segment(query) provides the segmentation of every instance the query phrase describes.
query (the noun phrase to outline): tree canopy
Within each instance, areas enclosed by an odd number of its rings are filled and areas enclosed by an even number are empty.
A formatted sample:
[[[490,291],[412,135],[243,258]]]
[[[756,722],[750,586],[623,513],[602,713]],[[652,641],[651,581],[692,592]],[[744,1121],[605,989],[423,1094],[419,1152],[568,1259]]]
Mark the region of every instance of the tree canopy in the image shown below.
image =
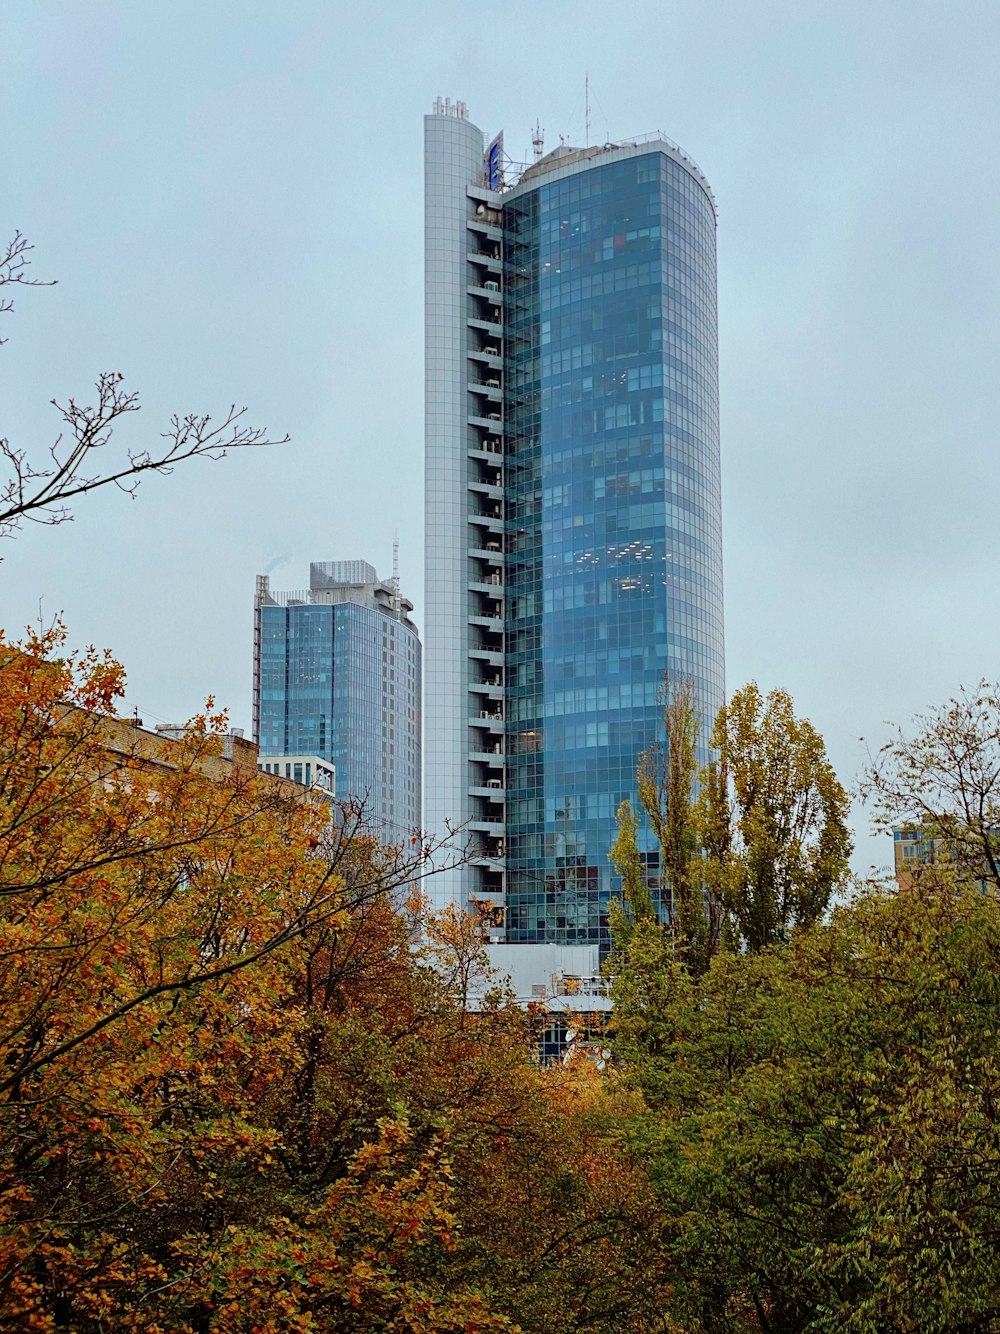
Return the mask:
[[[112,718],[122,669],[105,654],[67,655],[60,631],[0,650],[0,1328],[78,1332],[412,1331],[650,1331],[664,1329],[667,1270],[642,1248],[659,1227],[660,1208],[640,1162],[613,1131],[634,1098],[587,1066],[543,1070],[532,1060],[529,1017],[497,993],[473,1011],[466,991],[477,948],[463,922],[443,920],[418,949],[397,897],[420,884],[427,848],[383,849],[343,812],[288,798],[285,783],[220,762],[220,717],[200,716],[159,760],[126,738],[134,730]]]
[[[759,954],[720,953],[702,978],[693,978],[672,959],[640,958],[619,1005],[624,1047],[650,1112],[634,1124],[635,1142],[648,1157],[668,1222],[663,1243],[675,1284],[671,1310],[687,1331],[889,1331],[992,1330],[1000,1323],[1000,1236],[994,1214],[1000,1167],[996,1112],[1000,1088],[998,1060],[1000,904],[980,894],[901,896],[873,892]]]
[[[731,857],[738,879],[721,882],[742,936],[742,949],[723,949],[697,970],[649,914],[628,922],[614,985],[618,1056],[644,1101],[625,1136],[649,1167],[664,1215],[661,1252],[672,1278],[669,1314],[687,1334],[916,1333],[1000,1330],[1000,1236],[994,1207],[1000,1180],[998,1033],[1000,1029],[1000,901],[990,859],[996,835],[997,692],[984,685],[920,720],[913,738],[899,733],[875,758],[866,785],[880,827],[918,830],[914,868],[898,885],[871,885],[826,913],[830,867],[842,856],[842,797],[815,734],[794,719],[787,697],[741,691],[715,727],[720,760],[702,787],[701,816],[722,804],[712,781],[732,794],[725,815],[738,841]],[[702,825],[704,863],[712,867],[711,826]],[[833,813],[834,838],[823,841],[823,813]]]
[[[835,890],[846,883],[852,841],[847,825],[848,797],[828,760],[823,739],[808,721],[796,717],[789,694],[773,689],[765,699],[755,682],[738,691],[719,713],[711,736],[717,771],[709,775],[704,788],[702,820],[710,858],[709,885],[719,893],[746,947],[753,952],[787,936],[791,926],[815,922],[823,915]]]
[[[711,759],[699,769],[696,756],[701,722],[691,681],[665,682],[664,741],[641,754],[637,775],[639,806],[657,840],[657,877],[663,929],[670,939],[673,956],[695,975],[704,972],[713,956],[728,943],[755,952],[788,935],[793,926],[819,921],[835,892],[847,884],[852,841],[847,825],[848,798],[827,758],[823,740],[809,722],[796,717],[788,693],[775,689],[765,699],[755,682],[738,691],[718,715],[711,734]],[[639,817],[627,800],[618,812],[618,835],[609,854],[623,880],[623,905],[612,905],[613,972],[627,966],[627,953],[634,926],[643,918],[660,920],[649,887],[651,867],[639,851]]]

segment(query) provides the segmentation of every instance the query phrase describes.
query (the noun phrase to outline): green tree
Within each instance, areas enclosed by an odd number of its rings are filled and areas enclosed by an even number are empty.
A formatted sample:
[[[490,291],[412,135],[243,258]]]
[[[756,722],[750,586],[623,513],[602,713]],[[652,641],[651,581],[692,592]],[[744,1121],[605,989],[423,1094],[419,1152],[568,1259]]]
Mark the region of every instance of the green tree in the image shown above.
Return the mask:
[[[628,910],[623,916],[623,923],[647,920],[656,920],[656,911],[647,877],[647,867],[638,848],[638,835],[639,823],[630,801],[626,800],[619,805],[617,813],[617,835],[610,852],[610,858],[622,879],[622,901]]]
[[[689,678],[674,683],[668,678],[665,684],[664,722],[666,744],[648,749],[640,759],[637,777],[640,801],[659,843],[661,889],[669,908],[670,930],[677,956],[695,974],[704,970],[721,942],[721,905],[706,876],[697,804],[698,767],[697,748],[701,717],[696,702],[694,683]]]
[[[698,765],[697,748],[700,720],[693,683],[687,679],[676,683],[665,679],[664,720],[665,743],[652,746],[641,755],[637,770],[638,803],[657,840],[660,898],[667,912],[666,928],[675,956],[695,973],[702,972],[720,944],[722,933],[722,904],[706,879],[697,800]],[[622,878],[624,907],[614,906],[612,920],[618,950],[624,949],[632,924],[646,918],[656,921],[656,910],[648,882],[648,870],[638,847],[639,819],[628,800],[618,808],[618,834],[609,855]]]
[[[657,990],[624,994],[619,1019],[631,1038],[631,1069],[650,1112],[633,1127],[633,1148],[648,1158],[666,1217],[665,1254],[675,1285],[670,1311],[689,1334],[761,1330],[774,1334],[908,1334],[1000,1330],[1000,1233],[994,1215],[1000,1180],[1000,1063],[997,1058],[1000,994],[995,963],[1000,947],[1000,905],[991,897],[953,889],[949,893],[892,896],[872,891],[825,922],[794,932],[790,941],[753,954],[719,953],[703,978],[693,978],[675,965],[656,969]]]
[[[777,689],[764,698],[756,683],[749,683],[720,711],[711,738],[717,759],[703,781],[698,818],[707,857],[706,873],[711,890],[720,896],[747,949],[756,952],[772,942],[787,939],[792,926],[816,922],[826,910],[836,890],[846,885],[852,842],[847,826],[848,798],[828,760],[823,740],[808,721],[796,718],[789,695]]]
[[[620,1053],[649,1110],[630,1125],[632,1149],[649,1162],[665,1217],[664,1258],[674,1280],[670,1314],[689,1334],[841,1334],[987,1334],[1000,1329],[1000,1236],[994,1205],[1000,1186],[1000,983],[1000,897],[981,888],[993,884],[990,856],[1000,813],[992,795],[1000,766],[997,693],[985,685],[925,717],[912,740],[899,735],[877,755],[867,785],[883,828],[908,822],[941,850],[896,894],[875,886],[822,919],[743,952],[720,952],[698,977],[642,939],[635,939],[615,988]],[[703,783],[703,806],[717,812],[731,783],[732,747]],[[741,719],[764,714],[758,691]],[[706,845],[717,835],[702,823]]]

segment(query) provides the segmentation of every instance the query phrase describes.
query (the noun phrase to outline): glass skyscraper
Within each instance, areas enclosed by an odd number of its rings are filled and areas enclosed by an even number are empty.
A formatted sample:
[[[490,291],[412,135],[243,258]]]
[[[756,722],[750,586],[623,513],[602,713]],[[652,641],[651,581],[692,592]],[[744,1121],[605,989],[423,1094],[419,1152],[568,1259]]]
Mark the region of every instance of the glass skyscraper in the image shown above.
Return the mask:
[[[363,561],[311,563],[309,590],[281,594],[271,590],[267,575],[258,577],[255,601],[254,738],[264,756],[316,755],[335,764],[338,798],[363,798],[374,828],[386,839],[406,838],[421,826],[420,719],[421,648],[416,625],[411,621],[412,603],[400,596],[395,580],[379,581],[374,567]]]
[[[664,673],[694,681],[706,738],[724,697],[724,668],[714,199],[696,164],[662,136],[540,156],[509,185],[461,104],[440,103],[426,120],[427,180],[427,822],[432,829],[447,818],[472,832],[474,859],[439,887],[441,896],[486,908],[508,944],[605,945],[607,899],[618,889],[608,855],[619,801],[635,796],[638,755],[661,735]]]

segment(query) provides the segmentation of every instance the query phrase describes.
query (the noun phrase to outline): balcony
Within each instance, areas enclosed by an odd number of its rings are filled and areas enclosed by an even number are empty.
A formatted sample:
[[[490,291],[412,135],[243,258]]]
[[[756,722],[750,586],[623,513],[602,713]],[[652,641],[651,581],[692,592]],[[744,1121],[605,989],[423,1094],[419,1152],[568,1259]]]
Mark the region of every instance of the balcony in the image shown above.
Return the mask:
[[[494,747],[487,751],[478,751],[469,753],[469,759],[475,762],[495,766],[502,766],[505,759],[502,743],[498,741]]]
[[[501,598],[489,595],[484,599],[481,591],[477,591],[471,595],[484,600],[477,605],[473,603],[470,608],[472,614],[470,620],[477,616],[483,616],[491,620],[501,620],[503,616],[503,602]]]
[[[503,860],[505,856],[505,844],[504,831],[502,826],[499,835],[493,835],[489,841],[472,853],[471,860],[475,863],[488,865],[492,870],[503,871]]]
[[[494,838],[502,838],[505,832],[505,824],[500,820],[495,821],[487,820],[480,820],[472,819],[466,827],[473,832],[483,833]]]
[[[495,352],[484,349],[468,349],[467,358],[474,363],[472,370],[475,374],[484,375],[489,372],[503,370],[503,361],[498,348]]]
[[[503,657],[504,649],[501,636],[479,635],[474,638],[471,653],[487,653],[493,656]],[[498,661],[494,664],[498,667],[503,665],[503,661]]]
[[[500,786],[494,787],[487,783],[486,785],[470,786],[468,790],[469,795],[500,804],[504,802],[506,793]],[[502,812],[497,811],[497,821],[502,819]]]
[[[466,322],[469,327],[486,333],[497,339],[503,338],[503,326],[501,320],[486,320],[473,316],[469,316]]]
[[[467,484],[469,491],[489,498],[496,501],[502,501],[503,497],[503,485],[499,484],[476,481],[469,481]]]
[[[502,242],[502,229],[498,222],[493,222],[484,217],[469,217],[466,223],[468,229],[498,244]]]
[[[479,428],[487,432],[495,433],[502,430],[502,418],[500,413],[491,413],[484,416],[470,414],[467,420],[469,424]]]
[[[477,595],[485,601],[489,615],[502,614],[502,610],[494,611],[494,607],[501,610],[504,600],[504,591],[502,585],[495,585],[488,583],[482,583],[474,586],[470,583],[470,589]]]
[[[503,677],[498,673],[489,675],[480,680],[470,680],[468,689],[475,691],[481,695],[488,695],[498,700],[504,691],[504,681]]]
[[[487,712],[494,712],[488,705],[493,701],[501,701],[504,689],[502,680],[491,679],[470,682],[468,688],[470,692],[488,698],[483,700]]]
[[[469,550],[469,557],[477,561],[487,563],[488,575],[483,575],[481,565],[477,571],[477,578],[479,582],[486,582],[494,586],[502,586],[502,578],[499,584],[488,576],[493,573],[501,574],[504,557],[501,553],[478,548]],[[489,566],[495,567],[495,571],[489,570]]]
[[[501,508],[497,506],[494,512],[486,513],[469,513],[468,522],[498,535],[503,535],[503,517]]]
[[[467,450],[467,457],[480,463],[486,464],[496,468],[502,466],[503,457],[502,452],[502,447],[499,442],[491,439],[483,442],[480,447],[470,446]]]

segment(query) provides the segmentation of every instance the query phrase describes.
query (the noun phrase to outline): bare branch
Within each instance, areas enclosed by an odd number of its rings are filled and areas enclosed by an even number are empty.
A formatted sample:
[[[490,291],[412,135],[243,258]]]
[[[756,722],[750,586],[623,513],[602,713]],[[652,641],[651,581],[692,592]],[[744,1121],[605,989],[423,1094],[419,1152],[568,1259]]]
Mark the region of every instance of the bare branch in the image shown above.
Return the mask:
[[[100,468],[94,456],[110,444],[118,419],[140,410],[138,393],[124,389],[122,372],[104,372],[96,382],[97,400],[90,406],[71,398],[64,404],[51,400],[61,417],[64,428],[49,449],[49,459],[43,467],[6,438],[0,438],[0,463],[6,463],[7,479],[0,482],[0,539],[14,536],[24,520],[52,526],[72,519],[68,502],[103,487],[114,486],[133,497],[144,472],[170,473],[177,464],[194,457],[223,458],[229,450],[287,443],[288,435],[272,440],[265,429],[249,425],[243,420],[247,409],[233,404],[218,422],[206,414],[173,415],[157,449],[126,450],[125,459]],[[0,287],[53,285],[27,276],[28,252],[33,248],[18,230],[0,257]],[[0,298],[0,314],[13,310],[13,298]]]
[[[20,231],[15,231],[14,236],[0,256],[0,287],[13,286],[29,287],[50,286],[55,285],[55,280],[45,280],[29,277],[26,271],[31,262],[27,255],[33,248]],[[0,298],[0,314],[7,313],[13,310],[14,302],[12,297]],[[8,339],[0,339],[0,345],[6,343]]]
[[[0,487],[0,537],[13,537],[24,519],[52,526],[72,519],[67,502],[111,484],[133,497],[144,472],[169,474],[177,464],[194,457],[223,458],[229,450],[288,443],[288,435],[272,440],[265,429],[252,426],[242,421],[247,409],[233,404],[217,424],[209,415],[174,415],[160,438],[166,443],[157,450],[128,450],[126,465],[105,470],[96,469],[94,455],[110,443],[116,423],[124,416],[141,410],[137,392],[125,390],[121,372],[104,372],[96,382],[97,400],[92,406],[70,399],[64,404],[51,400],[66,427],[50,448],[51,467],[37,468],[22,450],[15,449],[7,439],[0,439],[0,457],[6,460],[11,475]]]

